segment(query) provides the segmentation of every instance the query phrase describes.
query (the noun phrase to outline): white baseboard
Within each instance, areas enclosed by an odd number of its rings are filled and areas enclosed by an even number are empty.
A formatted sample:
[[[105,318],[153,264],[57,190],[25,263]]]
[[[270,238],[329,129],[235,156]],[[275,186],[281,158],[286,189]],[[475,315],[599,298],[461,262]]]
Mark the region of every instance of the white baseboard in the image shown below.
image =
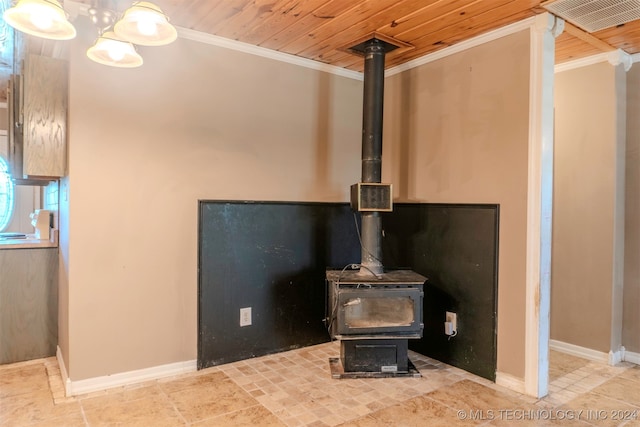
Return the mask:
[[[58,347],[57,356],[62,378],[65,385],[65,390],[66,396],[72,396],[114,388],[172,376],[197,371],[197,360],[179,362],[131,371],[104,376],[74,381],[68,377],[60,349]]]
[[[596,361],[609,364],[610,357],[609,353],[602,352],[584,347],[555,340],[549,340],[549,348],[560,352],[565,353],[590,360]]]
[[[555,340],[550,340],[549,345],[550,349],[580,357],[590,360],[613,365],[623,361],[634,363],[640,365],[640,353],[626,351],[622,346],[618,351],[606,353],[583,347]],[[495,383],[499,385],[522,394],[526,394],[525,384],[524,379],[513,376],[513,375],[497,371]]]
[[[524,379],[513,376],[513,375],[501,372],[496,372],[496,384],[522,394],[526,394]]]
[[[625,348],[621,346],[618,350],[614,352],[612,351],[609,352],[608,364],[612,366],[613,366],[625,360]]]
[[[65,389],[65,396],[70,396],[70,380],[67,373],[66,367],[62,353],[62,351],[58,345],[56,351],[56,356],[58,363],[62,379]]]
[[[625,351],[624,357],[624,361],[625,361],[640,365],[640,353],[635,352]]]
[[[633,360],[640,361],[640,354],[626,351],[622,345],[617,351],[610,351],[607,353],[555,340],[550,340],[549,345],[550,349],[594,361],[605,363],[612,366],[624,361],[629,361],[633,363],[639,363]]]

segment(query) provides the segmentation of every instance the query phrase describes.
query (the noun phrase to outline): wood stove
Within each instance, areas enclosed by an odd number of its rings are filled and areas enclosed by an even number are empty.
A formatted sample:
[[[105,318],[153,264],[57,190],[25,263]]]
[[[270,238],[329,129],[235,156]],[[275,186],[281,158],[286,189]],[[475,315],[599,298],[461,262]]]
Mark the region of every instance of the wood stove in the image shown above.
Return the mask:
[[[362,231],[360,238],[362,250],[361,263],[352,265],[340,270],[327,270],[326,276],[327,290],[327,315],[328,329],[332,339],[341,340],[341,357],[329,359],[333,378],[407,376],[421,376],[408,359],[408,339],[420,339],[423,332],[422,314],[423,300],[423,288],[426,278],[410,270],[385,270],[382,264],[382,236],[381,213],[392,211],[392,184],[381,184],[382,127],[385,53],[399,47],[375,36],[350,48],[352,52],[364,56],[364,79],[362,157],[362,182],[353,185],[351,189],[351,206],[361,215]]]
[[[398,376],[420,376],[408,359],[408,339],[420,339],[423,333],[422,313],[423,301],[423,285],[426,278],[410,270],[397,270],[385,272],[377,276],[362,276],[358,270],[328,270],[326,275],[328,291],[327,306],[330,336],[341,341],[341,350],[340,359],[331,359],[332,375],[338,378],[349,377]]]

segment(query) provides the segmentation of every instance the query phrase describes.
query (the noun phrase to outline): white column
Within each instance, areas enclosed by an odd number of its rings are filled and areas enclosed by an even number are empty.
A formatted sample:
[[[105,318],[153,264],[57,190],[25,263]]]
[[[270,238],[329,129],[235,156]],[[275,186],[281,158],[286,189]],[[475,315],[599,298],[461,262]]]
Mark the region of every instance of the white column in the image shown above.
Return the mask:
[[[611,332],[609,358],[609,364],[614,365],[625,360],[625,350],[622,339],[623,323],[624,297],[625,227],[626,147],[627,93],[626,74],[631,68],[633,63],[632,56],[619,49],[609,53],[608,62],[616,68],[615,73],[616,109],[615,164],[614,213],[613,236],[613,250],[612,257],[613,261],[612,282]]]
[[[562,33],[565,21],[546,13],[537,16],[531,28],[530,37],[530,102],[528,156],[527,234],[526,263],[525,392],[536,397],[544,397],[548,392],[550,292],[553,182],[554,97],[555,37]]]

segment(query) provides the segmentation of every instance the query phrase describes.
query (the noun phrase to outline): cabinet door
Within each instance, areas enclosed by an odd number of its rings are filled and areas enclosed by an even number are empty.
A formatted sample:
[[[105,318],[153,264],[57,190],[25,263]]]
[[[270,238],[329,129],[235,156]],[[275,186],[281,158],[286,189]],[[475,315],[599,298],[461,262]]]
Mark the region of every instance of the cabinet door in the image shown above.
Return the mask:
[[[63,60],[35,55],[28,55],[24,63],[23,100],[23,174],[27,177],[60,177],[65,176],[66,166],[66,140],[68,84],[67,62]]]
[[[46,249],[10,249],[0,250],[0,331],[0,364],[11,363],[39,358],[55,356],[58,334],[58,257],[57,248]]]

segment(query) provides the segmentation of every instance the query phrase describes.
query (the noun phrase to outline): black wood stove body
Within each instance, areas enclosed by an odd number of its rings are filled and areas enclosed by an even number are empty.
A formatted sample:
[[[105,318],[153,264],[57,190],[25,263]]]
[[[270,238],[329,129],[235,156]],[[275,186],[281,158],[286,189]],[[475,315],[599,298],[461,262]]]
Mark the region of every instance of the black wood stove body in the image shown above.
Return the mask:
[[[361,275],[359,271],[349,270],[328,270],[326,275],[327,285],[327,318],[330,319],[329,330],[332,338],[340,340],[341,346],[340,358],[330,359],[332,376],[336,378],[361,377],[420,376],[408,357],[408,339],[420,339],[423,333],[422,311],[423,303],[423,285],[426,278],[410,270],[396,270],[381,273],[377,276]]]

